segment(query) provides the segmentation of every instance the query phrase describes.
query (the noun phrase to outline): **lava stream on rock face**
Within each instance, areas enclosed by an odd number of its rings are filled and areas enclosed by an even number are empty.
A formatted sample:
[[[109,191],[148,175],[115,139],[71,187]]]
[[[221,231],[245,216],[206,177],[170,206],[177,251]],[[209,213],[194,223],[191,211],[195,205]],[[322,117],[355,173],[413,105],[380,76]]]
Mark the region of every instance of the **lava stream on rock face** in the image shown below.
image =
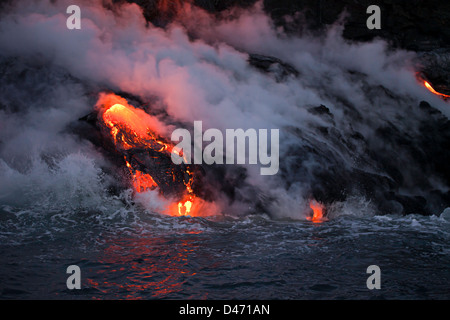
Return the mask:
[[[174,147],[171,143],[165,141],[157,133],[161,125],[157,119],[148,114],[143,110],[134,107],[128,103],[126,99],[112,93],[101,93],[96,106],[98,111],[97,122],[101,129],[103,136],[112,142],[117,152],[122,155],[131,176],[131,183],[135,192],[142,193],[151,190],[158,189],[163,196],[170,199],[174,198],[177,200],[168,207],[167,214],[178,216],[184,215],[195,216],[203,215],[199,209],[199,204],[204,201],[196,196],[192,187],[194,180],[194,170],[187,165],[174,165],[171,161],[171,153]]]
[[[437,92],[431,85],[429,82],[424,80],[424,85],[428,90],[436,95],[443,97],[445,99],[450,98],[450,95],[448,95],[441,93]]]

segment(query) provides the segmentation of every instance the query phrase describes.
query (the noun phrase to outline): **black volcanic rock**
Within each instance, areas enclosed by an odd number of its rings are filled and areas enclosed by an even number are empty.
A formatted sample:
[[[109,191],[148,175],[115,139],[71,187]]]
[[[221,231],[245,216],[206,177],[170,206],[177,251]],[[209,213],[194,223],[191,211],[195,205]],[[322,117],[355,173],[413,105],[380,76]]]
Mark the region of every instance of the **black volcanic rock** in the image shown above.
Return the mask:
[[[296,77],[299,76],[299,72],[295,68],[289,64],[284,62],[279,59],[274,57],[257,54],[249,54],[249,58],[248,60],[249,64],[265,72],[270,73],[274,75],[277,81],[281,81],[285,80],[288,76],[292,76]]]

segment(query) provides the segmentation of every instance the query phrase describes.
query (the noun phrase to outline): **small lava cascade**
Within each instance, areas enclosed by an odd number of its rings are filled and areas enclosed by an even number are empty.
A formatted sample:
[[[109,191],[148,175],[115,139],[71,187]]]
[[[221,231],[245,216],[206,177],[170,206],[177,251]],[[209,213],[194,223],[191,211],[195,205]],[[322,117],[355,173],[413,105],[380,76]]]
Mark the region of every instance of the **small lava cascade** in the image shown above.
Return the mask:
[[[104,136],[112,142],[116,151],[122,155],[130,174],[132,186],[135,192],[140,193],[150,190],[158,189],[165,197],[176,199],[167,212],[171,215],[196,215],[196,208],[197,198],[192,187],[194,180],[194,169],[184,165],[173,165],[171,161],[171,153],[174,147],[171,143],[167,142],[157,134],[158,130],[158,121],[144,111],[129,104],[126,99],[112,93],[102,93],[97,104],[98,116],[98,124]]]

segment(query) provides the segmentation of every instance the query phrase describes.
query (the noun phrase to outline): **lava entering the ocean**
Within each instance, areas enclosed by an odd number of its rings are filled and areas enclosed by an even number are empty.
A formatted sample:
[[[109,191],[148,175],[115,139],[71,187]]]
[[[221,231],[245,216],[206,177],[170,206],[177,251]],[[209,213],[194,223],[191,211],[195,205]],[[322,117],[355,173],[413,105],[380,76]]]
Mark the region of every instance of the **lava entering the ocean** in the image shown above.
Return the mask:
[[[196,202],[201,201],[195,196],[192,186],[194,179],[194,172],[186,166],[175,166],[168,160],[174,146],[166,142],[157,134],[160,124],[158,120],[151,116],[143,110],[131,106],[126,99],[112,93],[107,94],[102,93],[96,105],[99,111],[98,120],[104,134],[110,137],[117,151],[123,155],[126,166],[130,172],[133,189],[139,193],[158,188],[171,191],[166,193],[175,193],[178,201],[169,206],[168,213],[172,215],[195,216],[200,214],[196,208]]]
[[[311,217],[307,217],[306,219],[314,223],[320,223],[328,220],[324,215],[324,213],[325,209],[323,205],[314,200],[312,200],[309,205],[313,212],[313,214]]]

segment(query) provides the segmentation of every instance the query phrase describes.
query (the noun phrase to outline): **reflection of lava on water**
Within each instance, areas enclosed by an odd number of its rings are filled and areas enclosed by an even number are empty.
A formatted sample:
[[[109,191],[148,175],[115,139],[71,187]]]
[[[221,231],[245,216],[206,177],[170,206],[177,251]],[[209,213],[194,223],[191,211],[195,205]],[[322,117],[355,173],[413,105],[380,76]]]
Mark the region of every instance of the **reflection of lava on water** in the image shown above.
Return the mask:
[[[166,239],[157,237],[121,237],[112,243],[106,243],[107,247],[102,252],[101,262],[103,266],[101,270],[88,270],[87,284],[102,294],[118,295],[128,299],[142,299],[144,294],[157,299],[182,293],[184,284],[197,274],[190,264],[190,258],[196,253],[198,238],[190,239],[189,234],[196,236],[201,235],[201,231],[195,230],[190,230],[185,239],[181,239],[176,245],[176,254],[170,255],[173,251],[165,247],[167,243]],[[124,273],[123,270],[132,270],[132,273]],[[111,275],[116,275],[115,279],[111,279]],[[92,298],[96,298],[95,293]]]
[[[171,143],[167,142],[157,134],[159,121],[142,110],[130,105],[127,100],[114,94],[109,94],[101,94],[97,105],[99,113],[98,122],[104,135],[112,141],[117,152],[121,153],[131,176],[132,185],[134,190],[139,193],[159,188],[165,196],[173,197],[179,200],[170,206],[168,213],[172,215],[198,215],[196,206],[197,198],[192,187],[194,180],[194,169],[188,166],[182,166],[173,165],[171,161],[171,153],[174,147]]]

